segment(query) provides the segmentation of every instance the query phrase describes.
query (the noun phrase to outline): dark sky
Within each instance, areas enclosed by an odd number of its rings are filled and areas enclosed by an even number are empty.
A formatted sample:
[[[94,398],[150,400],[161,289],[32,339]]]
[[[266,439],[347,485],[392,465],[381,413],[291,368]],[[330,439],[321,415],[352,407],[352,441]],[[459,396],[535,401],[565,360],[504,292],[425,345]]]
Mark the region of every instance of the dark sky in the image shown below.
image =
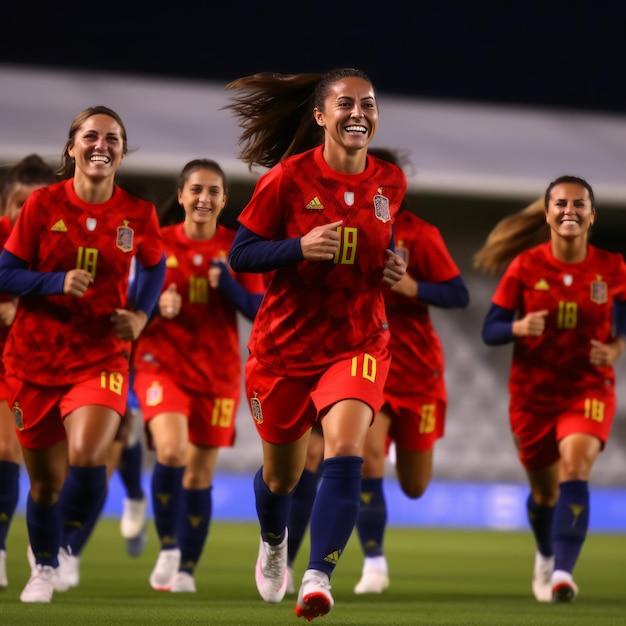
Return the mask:
[[[370,75],[379,92],[449,100],[542,106],[626,114],[623,73],[626,56],[626,2],[607,0],[534,1],[497,2],[394,0],[304,3],[300,0],[227,0],[192,8],[186,3],[169,5],[136,15],[131,2],[123,6],[53,3],[35,9],[30,3],[16,3],[3,9],[3,31],[0,40],[0,63],[100,70],[165,77],[226,82],[258,70],[291,73],[324,71],[343,66],[357,66]]]

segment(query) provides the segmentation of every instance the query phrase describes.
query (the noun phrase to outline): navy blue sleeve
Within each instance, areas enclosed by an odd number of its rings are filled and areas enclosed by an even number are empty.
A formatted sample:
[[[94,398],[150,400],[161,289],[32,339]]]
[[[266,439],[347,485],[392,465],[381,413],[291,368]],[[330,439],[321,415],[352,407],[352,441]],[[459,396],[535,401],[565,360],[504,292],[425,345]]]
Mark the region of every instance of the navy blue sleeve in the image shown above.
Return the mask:
[[[0,255],[0,293],[17,296],[40,296],[63,295],[63,288],[66,272],[40,272],[29,270],[27,262],[4,249]]]
[[[418,281],[418,293],[417,298],[429,304],[442,308],[466,308],[469,303],[469,293],[465,283],[460,275],[450,280],[440,283],[434,283]]]
[[[232,276],[225,262],[221,261],[214,261],[210,264],[221,268],[218,286],[219,290],[224,292],[239,311],[248,319],[252,321],[255,317],[261,302],[263,298],[263,294],[252,293],[248,291],[236,280]]]
[[[257,235],[242,225],[240,225],[235,236],[229,256],[229,264],[235,272],[262,273],[274,270],[286,265],[293,264],[304,260],[299,237],[276,241],[271,241]]]
[[[395,226],[392,226],[392,235],[390,243],[388,247],[388,249],[393,251],[394,253],[398,251],[396,251],[395,240]]]
[[[494,346],[509,343],[514,340],[512,326],[514,319],[515,311],[492,304],[485,319],[482,331],[482,340],[488,345]]]
[[[156,265],[148,267],[144,267],[138,262],[136,267],[137,271],[134,281],[131,286],[129,296],[129,300],[134,306],[134,310],[143,310],[150,319],[158,302],[162,289],[166,272],[166,259],[164,253],[161,259]]]

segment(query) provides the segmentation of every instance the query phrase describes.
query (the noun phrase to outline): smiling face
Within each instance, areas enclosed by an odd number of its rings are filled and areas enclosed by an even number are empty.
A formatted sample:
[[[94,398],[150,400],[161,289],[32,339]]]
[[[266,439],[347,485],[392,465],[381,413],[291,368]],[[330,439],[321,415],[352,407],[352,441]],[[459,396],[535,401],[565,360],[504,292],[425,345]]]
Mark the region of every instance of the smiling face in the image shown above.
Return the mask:
[[[227,198],[225,191],[223,178],[219,173],[211,169],[203,168],[191,172],[178,192],[178,202],[184,209],[186,217],[185,222],[185,230],[189,236],[205,232],[212,236],[217,226],[217,221],[226,204]]]
[[[83,176],[96,180],[114,176],[124,156],[125,148],[122,129],[116,120],[105,114],[96,114],[87,118],[77,131],[67,151],[68,155],[75,161],[75,177]]]
[[[337,148],[352,152],[365,149],[373,138],[378,128],[378,108],[373,87],[370,83],[359,77],[346,77],[331,84],[324,102],[324,109],[314,108],[314,114],[317,124],[325,129],[325,144],[327,148],[333,149]]]
[[[548,205],[546,211],[546,220],[551,230],[552,235],[567,240],[573,240],[577,238],[587,239],[589,230],[593,224],[596,214],[588,191],[584,186],[574,183],[562,183],[554,186],[550,192]]]

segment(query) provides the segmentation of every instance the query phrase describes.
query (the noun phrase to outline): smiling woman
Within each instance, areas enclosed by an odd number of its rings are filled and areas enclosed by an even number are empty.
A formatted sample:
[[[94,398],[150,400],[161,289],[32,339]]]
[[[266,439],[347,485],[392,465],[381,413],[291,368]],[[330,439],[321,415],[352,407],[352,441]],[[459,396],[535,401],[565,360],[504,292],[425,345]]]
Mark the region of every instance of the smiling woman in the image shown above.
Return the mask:
[[[62,591],[78,583],[79,531],[96,519],[106,496],[107,480],[105,462],[125,412],[128,389],[130,344],[142,332],[158,297],[163,280],[165,264],[155,205],[132,196],[114,184],[115,175],[127,150],[126,130],[119,116],[108,107],[96,106],[80,112],[71,125],[59,173],[67,179],[32,192],[27,198],[0,258],[0,292],[21,297],[3,355],[12,407],[31,485],[27,505],[27,522],[34,563],[31,576],[19,598],[24,602],[50,602],[54,590]],[[135,255],[145,269],[134,307],[128,303],[128,279],[132,259]]]

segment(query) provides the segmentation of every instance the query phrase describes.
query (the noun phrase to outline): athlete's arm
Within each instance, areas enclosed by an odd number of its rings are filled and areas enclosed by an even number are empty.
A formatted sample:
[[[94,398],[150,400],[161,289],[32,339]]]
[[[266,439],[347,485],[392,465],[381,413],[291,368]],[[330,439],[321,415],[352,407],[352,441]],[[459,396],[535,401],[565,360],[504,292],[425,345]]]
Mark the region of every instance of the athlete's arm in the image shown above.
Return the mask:
[[[469,303],[469,293],[465,283],[460,275],[447,281],[439,283],[435,283],[418,281],[418,289],[417,298],[429,304],[442,308],[466,308]]]
[[[515,311],[492,304],[486,316],[482,330],[482,338],[485,344],[494,346],[501,345],[511,342],[514,338],[513,331],[513,324]]]
[[[5,249],[0,255],[0,293],[18,296],[38,296],[63,295],[63,289],[66,272],[39,272],[28,269],[29,263]]]
[[[224,261],[216,260],[211,263],[211,265],[220,267],[221,270],[219,278],[218,289],[224,292],[239,311],[252,322],[256,314],[263,298],[263,294],[248,292],[238,281],[234,279],[230,273],[227,265]]]
[[[235,272],[263,273],[274,270],[286,265],[296,263],[304,260],[299,237],[276,241],[271,241],[259,236],[244,226],[240,224],[234,239],[229,256],[229,264]]]

